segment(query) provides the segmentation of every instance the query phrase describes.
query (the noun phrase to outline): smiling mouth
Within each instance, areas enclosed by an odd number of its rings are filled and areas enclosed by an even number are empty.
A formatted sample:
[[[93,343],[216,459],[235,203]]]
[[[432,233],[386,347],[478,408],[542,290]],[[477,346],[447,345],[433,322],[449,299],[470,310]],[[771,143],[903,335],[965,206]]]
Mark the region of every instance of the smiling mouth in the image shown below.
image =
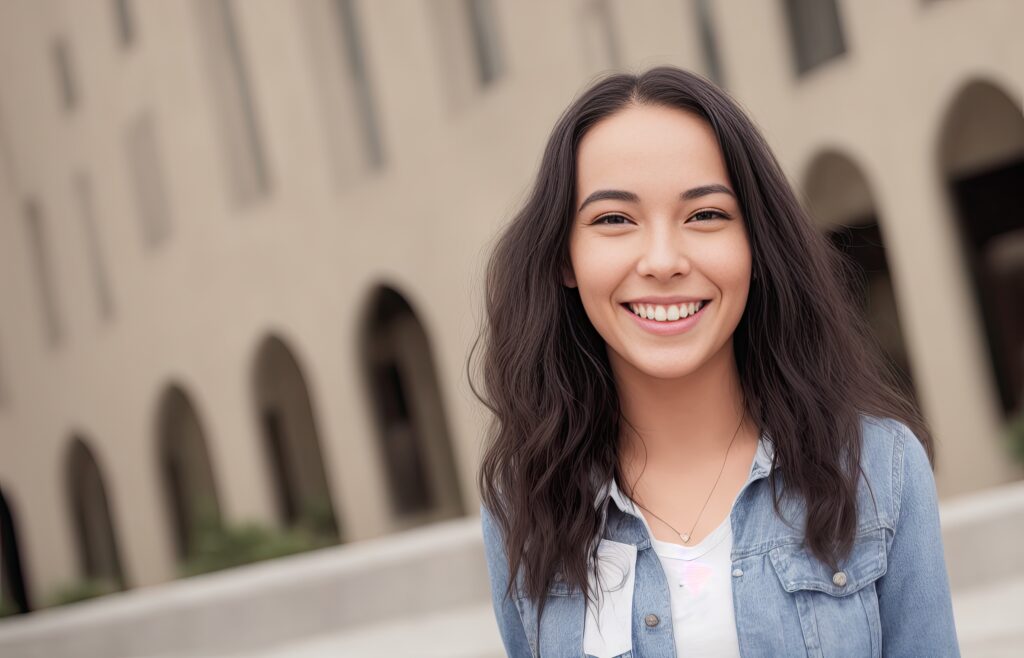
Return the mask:
[[[685,304],[671,305],[662,305],[627,303],[623,303],[622,306],[638,317],[659,322],[674,322],[694,315],[712,301],[703,299],[702,301]]]

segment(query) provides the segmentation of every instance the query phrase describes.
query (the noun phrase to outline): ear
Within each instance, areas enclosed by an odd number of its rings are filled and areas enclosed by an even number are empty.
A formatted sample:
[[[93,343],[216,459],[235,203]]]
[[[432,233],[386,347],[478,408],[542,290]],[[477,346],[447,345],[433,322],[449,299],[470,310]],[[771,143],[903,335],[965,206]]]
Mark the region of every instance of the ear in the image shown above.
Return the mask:
[[[576,288],[577,284],[575,276],[571,266],[567,264],[563,266],[563,285],[570,288]]]

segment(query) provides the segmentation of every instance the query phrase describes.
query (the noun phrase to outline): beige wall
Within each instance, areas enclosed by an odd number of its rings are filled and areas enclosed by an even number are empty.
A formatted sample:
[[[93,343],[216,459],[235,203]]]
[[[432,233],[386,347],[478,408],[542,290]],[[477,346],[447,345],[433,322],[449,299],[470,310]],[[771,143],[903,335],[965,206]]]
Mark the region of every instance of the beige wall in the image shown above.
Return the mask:
[[[261,0],[234,3],[271,181],[269,194],[245,205],[233,200],[192,2],[135,2],[137,41],[129,50],[119,47],[110,2],[8,0],[0,5],[0,133],[0,333],[0,485],[15,511],[28,584],[37,601],[56,584],[77,578],[76,549],[64,496],[63,465],[74,432],[87,436],[103,472],[126,576],[136,586],[174,577],[173,544],[157,472],[155,418],[161,393],[172,382],[188,391],[205,429],[223,511],[231,519],[275,520],[251,391],[253,360],[261,340],[271,331],[285,339],[304,371],[336,512],[349,540],[383,535],[399,527],[387,510],[386,483],[359,371],[359,330],[368,295],[378,283],[388,283],[407,296],[431,342],[467,510],[476,508],[475,468],[486,418],[464,382],[464,359],[481,320],[481,271],[494,237],[524,197],[554,119],[600,67],[584,52],[578,2],[496,2],[505,75],[470,101],[451,102],[451,76],[429,1],[356,2],[385,158],[384,167],[340,182],[308,48],[305,18],[289,3]],[[896,292],[919,393],[939,443],[938,485],[944,497],[1021,477],[999,445],[1000,422],[978,322],[969,314],[947,312],[970,300],[937,161],[943,119],[958,91],[971,79],[991,80],[1021,106],[1024,4],[1007,0],[842,2],[847,54],[800,79],[794,77],[780,3],[721,0],[712,6],[726,83],[761,126],[793,182],[805,181],[809,164],[824,149],[838,149],[861,167],[883,220]],[[663,63],[702,69],[689,2],[611,3],[622,65],[636,70]],[[144,244],[125,154],[126,127],[142,112],[152,112],[169,201],[170,234],[154,248]],[[63,340],[48,347],[21,206],[27,197],[38,199],[45,218]],[[98,312],[73,177],[80,171],[90,175],[100,241],[113,290],[114,314],[105,321]],[[58,33],[68,37],[80,104],[69,113],[60,107],[48,43]]]

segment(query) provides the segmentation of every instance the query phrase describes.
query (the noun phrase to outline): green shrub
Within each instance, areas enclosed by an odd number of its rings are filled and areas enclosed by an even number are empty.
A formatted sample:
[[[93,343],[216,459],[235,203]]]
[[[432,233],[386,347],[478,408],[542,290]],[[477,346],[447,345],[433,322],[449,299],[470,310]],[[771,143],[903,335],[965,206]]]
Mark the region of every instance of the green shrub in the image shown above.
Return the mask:
[[[1011,449],[1018,461],[1024,463],[1024,406],[1018,413],[1010,419],[1007,429]]]
[[[105,595],[118,591],[118,586],[106,580],[86,578],[59,586],[49,598],[49,605],[54,606],[69,604]]]
[[[337,543],[338,532],[332,506],[327,498],[316,498],[308,500],[304,503],[301,516],[298,525],[329,544]]]
[[[195,575],[317,549],[336,543],[336,538],[325,536],[303,525],[290,529],[277,529],[250,522],[242,524],[205,525],[195,533],[196,539],[190,556],[182,566],[182,576]]]
[[[14,602],[10,601],[0,600],[0,618],[16,614],[18,613],[18,609]]]

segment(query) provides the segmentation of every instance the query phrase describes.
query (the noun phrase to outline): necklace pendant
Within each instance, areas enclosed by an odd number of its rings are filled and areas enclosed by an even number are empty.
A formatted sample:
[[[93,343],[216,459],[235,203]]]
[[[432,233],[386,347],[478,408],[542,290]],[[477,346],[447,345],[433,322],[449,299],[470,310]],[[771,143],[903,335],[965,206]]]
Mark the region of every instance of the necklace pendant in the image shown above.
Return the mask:
[[[683,542],[689,542],[690,537],[690,533],[680,533],[680,537]]]

